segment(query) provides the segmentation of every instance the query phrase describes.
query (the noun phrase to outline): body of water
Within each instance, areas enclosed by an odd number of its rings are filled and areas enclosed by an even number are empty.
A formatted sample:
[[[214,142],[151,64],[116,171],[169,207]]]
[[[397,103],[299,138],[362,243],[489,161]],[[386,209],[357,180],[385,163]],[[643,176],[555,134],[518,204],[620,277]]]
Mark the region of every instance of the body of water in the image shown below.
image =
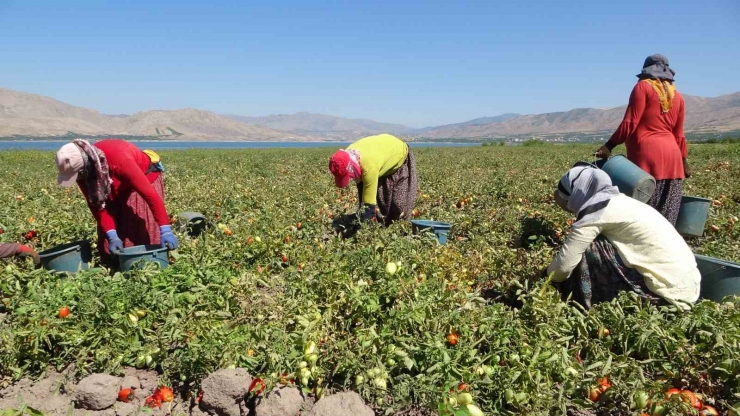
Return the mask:
[[[214,141],[210,142],[168,141],[131,141],[139,147],[155,150],[200,149],[244,149],[267,148],[318,148],[325,147],[342,148],[347,146],[351,142],[224,142]],[[0,141],[0,150],[44,150],[55,151],[68,141]],[[412,142],[410,147],[455,147],[480,146],[480,143],[453,143],[431,142]]]

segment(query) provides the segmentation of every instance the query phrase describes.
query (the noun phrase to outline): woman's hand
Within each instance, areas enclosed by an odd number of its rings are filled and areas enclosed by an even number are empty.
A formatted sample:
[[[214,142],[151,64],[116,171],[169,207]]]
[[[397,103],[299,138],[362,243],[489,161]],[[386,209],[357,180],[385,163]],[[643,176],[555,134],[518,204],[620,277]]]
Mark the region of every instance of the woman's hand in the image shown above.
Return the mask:
[[[162,247],[165,247],[170,250],[174,250],[178,248],[178,242],[177,238],[173,233],[169,224],[164,226],[160,226],[160,237]]]
[[[605,159],[609,158],[611,154],[611,150],[606,146],[601,146],[594,154],[596,157]]]
[[[688,163],[687,158],[683,158],[683,166],[685,178],[690,178],[691,176],[691,171]]]
[[[28,257],[32,257],[33,260],[35,265],[38,266],[40,263],[40,258],[37,252],[35,251],[30,247],[26,245],[20,245],[18,251],[18,256],[22,258]]]
[[[108,241],[108,249],[111,254],[117,254],[123,251],[124,245],[122,241],[118,236],[116,230],[111,230],[106,233]]]

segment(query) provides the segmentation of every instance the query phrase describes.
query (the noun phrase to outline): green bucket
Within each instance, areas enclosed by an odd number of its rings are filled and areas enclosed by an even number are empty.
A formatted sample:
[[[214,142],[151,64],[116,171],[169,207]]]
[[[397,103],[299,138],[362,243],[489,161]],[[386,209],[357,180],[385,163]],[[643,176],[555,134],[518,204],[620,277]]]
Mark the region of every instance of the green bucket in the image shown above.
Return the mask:
[[[149,263],[153,263],[157,264],[163,269],[168,267],[169,263],[168,252],[167,248],[164,248],[159,245],[142,245],[132,247],[124,248],[122,253],[117,254],[119,262],[120,270],[125,272],[134,269],[140,269],[145,267]]]
[[[81,240],[54,247],[39,253],[41,263],[45,269],[56,272],[60,272],[73,274],[80,270],[87,270],[89,267],[89,263],[92,259],[92,254],[90,242],[86,240]]]
[[[700,294],[701,298],[708,299],[717,302],[721,301],[728,296],[740,296],[740,264],[700,255],[695,255],[698,268],[701,275],[701,289]]]
[[[703,236],[705,227],[709,212],[711,200],[709,199],[691,196],[682,196],[681,204],[676,225],[676,229],[681,235],[689,237],[699,237]]]
[[[647,203],[654,193],[656,186],[656,182],[653,176],[644,171],[638,166],[622,155],[617,155],[609,159],[596,162],[598,166],[609,175],[612,180],[614,186],[618,187],[620,192],[644,203]]]

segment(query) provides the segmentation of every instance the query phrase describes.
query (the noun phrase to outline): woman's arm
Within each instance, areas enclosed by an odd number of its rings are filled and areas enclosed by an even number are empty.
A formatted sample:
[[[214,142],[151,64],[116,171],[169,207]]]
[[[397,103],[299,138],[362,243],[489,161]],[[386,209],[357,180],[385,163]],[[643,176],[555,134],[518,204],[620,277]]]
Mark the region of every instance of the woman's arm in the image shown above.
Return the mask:
[[[558,282],[566,280],[574,269],[576,268],[581,261],[584,254],[591,244],[598,236],[601,232],[600,227],[591,225],[573,229],[558,253],[550,265],[547,270],[547,274],[553,274],[553,281]]]
[[[683,99],[679,100],[679,112],[677,116],[676,123],[673,128],[673,134],[675,138],[677,144],[681,152],[684,168],[684,173],[687,178],[691,176],[687,160],[688,152],[684,129],[685,107],[685,103]]]
[[[130,185],[133,190],[142,196],[147,203],[153,214],[156,221],[159,226],[170,226],[169,220],[163,200],[151,184],[146,176],[133,161],[117,172],[116,175],[122,183]]]
[[[627,108],[622,122],[614,133],[604,146],[610,151],[618,145],[623,144],[629,137],[633,135],[644,113],[647,100],[647,92],[646,88],[652,88],[645,82],[638,82],[636,86],[632,90]]]

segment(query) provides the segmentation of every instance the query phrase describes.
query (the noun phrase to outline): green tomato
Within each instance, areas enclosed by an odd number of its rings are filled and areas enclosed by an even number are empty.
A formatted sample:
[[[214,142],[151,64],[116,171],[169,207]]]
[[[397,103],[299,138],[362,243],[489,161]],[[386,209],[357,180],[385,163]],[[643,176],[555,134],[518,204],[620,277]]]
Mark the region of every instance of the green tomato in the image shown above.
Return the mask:
[[[637,391],[633,397],[634,401],[635,407],[638,410],[645,409],[643,408],[647,407],[647,403],[649,399],[649,397],[647,393],[642,391]]]
[[[467,405],[472,403],[473,402],[473,398],[471,394],[469,393],[459,393],[456,398],[458,403],[461,405]]]
[[[528,397],[527,393],[521,392],[515,394],[515,399],[517,403],[521,404],[525,403],[528,399]]]
[[[574,377],[578,375],[579,373],[576,369],[572,367],[568,367],[567,369],[566,367],[565,373],[570,377]]]
[[[308,377],[302,377],[301,380],[301,385],[303,386],[307,386],[309,384],[309,380]]]
[[[515,395],[514,391],[511,389],[506,389],[504,393],[504,397],[507,403],[512,403]]]
[[[387,387],[387,383],[385,379],[381,378],[377,377],[379,378],[375,378],[373,381],[374,386],[382,390],[385,390]]]
[[[309,364],[305,361],[301,361],[299,364],[299,368],[302,369],[306,368],[308,365]]]
[[[364,383],[364,377],[361,375],[357,375],[355,378],[355,383],[356,385],[360,385]]]
[[[466,404],[466,409],[470,416],[484,416],[484,414],[480,408],[479,409],[476,405],[470,404]]]
[[[312,341],[307,344],[306,345],[304,349],[304,354],[310,355],[316,352],[316,346],[315,342]]]
[[[396,361],[394,359],[390,358],[386,361],[386,365],[389,367],[394,367],[396,365]]]
[[[316,354],[311,354],[307,359],[307,360],[312,366],[315,365],[318,359],[318,355]]]
[[[520,355],[518,354],[511,354],[509,358],[510,361],[515,363],[519,363],[520,361]]]

